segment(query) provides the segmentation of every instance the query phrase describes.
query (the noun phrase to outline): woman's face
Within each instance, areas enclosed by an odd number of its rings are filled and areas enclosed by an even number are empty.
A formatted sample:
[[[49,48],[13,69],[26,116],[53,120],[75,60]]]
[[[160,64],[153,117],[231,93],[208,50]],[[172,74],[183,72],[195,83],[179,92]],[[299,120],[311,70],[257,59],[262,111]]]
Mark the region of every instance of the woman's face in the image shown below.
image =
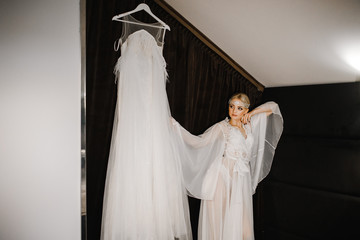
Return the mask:
[[[244,107],[244,103],[242,103],[240,99],[232,99],[229,105],[229,115],[231,119],[236,121],[240,121],[241,117],[248,112],[248,109]]]

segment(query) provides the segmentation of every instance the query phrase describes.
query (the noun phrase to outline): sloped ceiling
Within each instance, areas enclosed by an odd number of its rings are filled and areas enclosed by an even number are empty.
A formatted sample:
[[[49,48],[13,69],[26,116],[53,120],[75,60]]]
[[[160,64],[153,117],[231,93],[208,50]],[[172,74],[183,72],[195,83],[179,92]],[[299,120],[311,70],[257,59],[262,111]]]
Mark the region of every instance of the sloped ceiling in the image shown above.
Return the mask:
[[[266,87],[349,82],[360,81],[360,0],[164,0],[193,25],[210,39],[256,79]]]

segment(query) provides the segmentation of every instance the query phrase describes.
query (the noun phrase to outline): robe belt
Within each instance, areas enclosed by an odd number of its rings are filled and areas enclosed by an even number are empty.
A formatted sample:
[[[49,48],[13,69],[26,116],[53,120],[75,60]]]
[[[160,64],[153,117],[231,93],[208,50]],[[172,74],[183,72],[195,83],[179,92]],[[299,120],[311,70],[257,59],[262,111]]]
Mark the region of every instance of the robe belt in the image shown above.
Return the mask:
[[[235,163],[233,171],[235,173],[239,173],[237,174],[244,175],[246,173],[250,172],[250,167],[249,162],[245,161],[240,158],[232,157],[227,155],[226,157],[235,161]]]
[[[244,173],[249,173],[250,171],[250,169],[249,162],[246,162],[242,160],[237,160],[235,163],[233,172],[243,176],[244,175],[246,174]]]

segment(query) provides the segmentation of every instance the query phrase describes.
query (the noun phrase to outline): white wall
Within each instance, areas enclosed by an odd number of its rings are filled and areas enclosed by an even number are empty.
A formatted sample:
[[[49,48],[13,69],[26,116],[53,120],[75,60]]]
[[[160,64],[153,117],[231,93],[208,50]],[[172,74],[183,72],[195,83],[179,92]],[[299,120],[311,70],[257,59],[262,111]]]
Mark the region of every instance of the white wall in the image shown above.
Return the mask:
[[[80,8],[79,0],[33,0],[29,1],[8,0],[0,2],[0,240],[80,240],[80,105],[81,64],[80,41]]]

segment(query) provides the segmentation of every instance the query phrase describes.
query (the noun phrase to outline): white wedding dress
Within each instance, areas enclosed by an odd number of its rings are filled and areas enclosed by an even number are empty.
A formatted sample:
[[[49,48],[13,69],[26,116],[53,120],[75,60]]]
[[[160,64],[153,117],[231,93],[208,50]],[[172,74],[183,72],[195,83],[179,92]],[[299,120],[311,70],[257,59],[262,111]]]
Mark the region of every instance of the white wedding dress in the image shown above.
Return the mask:
[[[188,201],[183,183],[178,151],[172,140],[173,129],[166,91],[166,63],[162,55],[162,47],[164,35],[164,29],[157,28],[158,24],[154,24],[154,27],[146,27],[136,24],[124,23],[123,34],[121,38],[121,56],[116,64],[115,69],[118,91],[106,181],[104,197],[101,239],[106,240],[191,240],[192,236],[189,217]],[[136,21],[132,17],[130,21]]]

